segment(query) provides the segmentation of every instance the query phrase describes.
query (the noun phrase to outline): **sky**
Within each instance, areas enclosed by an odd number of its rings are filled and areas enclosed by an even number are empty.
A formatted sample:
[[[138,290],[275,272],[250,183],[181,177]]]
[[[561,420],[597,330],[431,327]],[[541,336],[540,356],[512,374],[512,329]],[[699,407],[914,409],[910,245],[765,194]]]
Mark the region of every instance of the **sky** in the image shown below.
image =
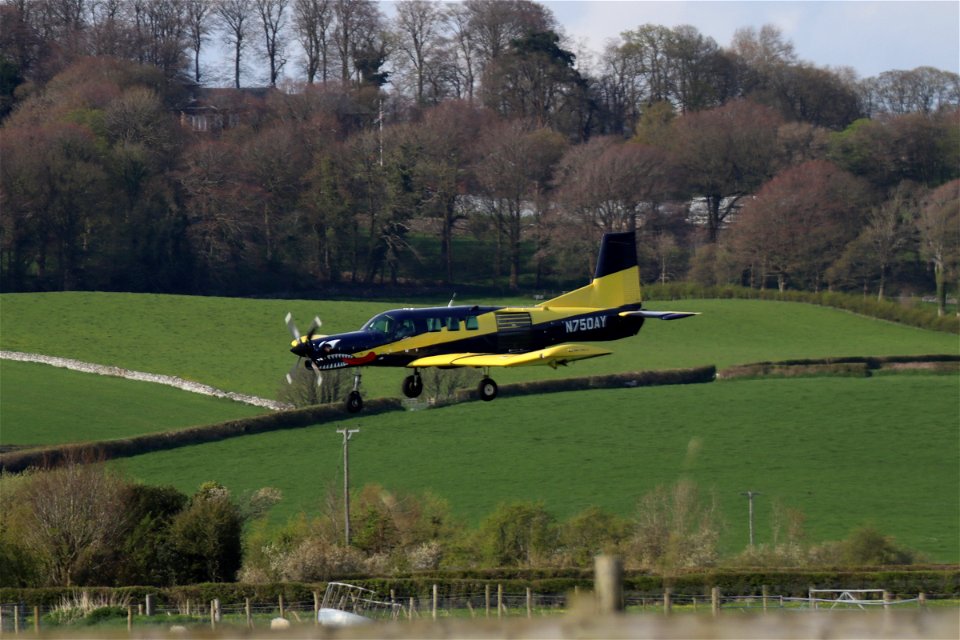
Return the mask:
[[[618,37],[620,33],[648,23],[670,27],[690,25],[722,47],[729,47],[736,29],[751,26],[758,30],[767,23],[779,27],[785,40],[792,42],[798,59],[823,67],[852,67],[860,78],[872,77],[889,70],[906,70],[925,65],[960,74],[960,5],[959,1],[779,1],[547,0],[540,3],[550,8],[567,35],[593,53],[601,54],[607,41]]]

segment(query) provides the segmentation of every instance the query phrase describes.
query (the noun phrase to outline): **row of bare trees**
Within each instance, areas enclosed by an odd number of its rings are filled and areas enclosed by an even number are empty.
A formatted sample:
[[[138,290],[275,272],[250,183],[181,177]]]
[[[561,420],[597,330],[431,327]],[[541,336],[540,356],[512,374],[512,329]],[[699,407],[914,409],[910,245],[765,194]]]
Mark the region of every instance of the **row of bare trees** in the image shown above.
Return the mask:
[[[508,117],[529,117],[581,139],[593,133],[630,134],[646,105],[667,101],[683,112],[712,108],[736,97],[746,97],[778,109],[785,117],[839,129],[861,116],[879,113],[931,112],[960,104],[960,81],[956,74],[928,67],[889,71],[860,82],[849,68],[823,69],[803,62],[776,26],[740,29],[726,48],[688,25],[671,28],[649,24],[626,30],[600,53],[574,51],[549,8],[529,0],[468,0],[451,4],[421,0],[399,0],[390,19],[373,0],[4,0],[0,6],[5,24],[0,49],[12,82],[45,82],[80,56],[107,55],[156,66],[168,76],[183,73],[204,84],[228,82],[234,86],[278,85],[283,79],[306,84],[331,82],[389,88],[392,98],[405,104],[428,105],[451,99],[481,102]]]
[[[943,292],[957,272],[958,111],[952,110],[884,116],[856,122],[840,131],[786,118],[777,109],[748,100],[732,100],[714,108],[682,113],[665,101],[646,108],[632,138],[595,136],[580,144],[536,118],[512,119],[465,101],[447,101],[377,127],[365,92],[322,83],[296,94],[273,91],[240,104],[241,124],[218,135],[193,132],[178,122],[177,109],[185,102],[184,89],[154,68],[103,57],[80,60],[29,96],[2,127],[0,274],[4,290],[95,288],[112,290],[244,293],[293,289],[325,282],[479,282],[543,288],[588,278],[599,232],[623,229],[639,230],[645,278],[803,288],[889,289],[892,276],[896,286]]]

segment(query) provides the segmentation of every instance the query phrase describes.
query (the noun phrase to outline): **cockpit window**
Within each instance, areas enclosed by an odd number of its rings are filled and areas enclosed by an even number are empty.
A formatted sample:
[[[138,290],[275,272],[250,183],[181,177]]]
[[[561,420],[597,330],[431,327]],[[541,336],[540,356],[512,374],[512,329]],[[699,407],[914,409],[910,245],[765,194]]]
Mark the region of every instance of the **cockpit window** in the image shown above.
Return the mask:
[[[396,328],[396,323],[393,317],[388,314],[384,313],[376,316],[369,320],[363,328],[366,331],[370,331],[386,335],[390,335]]]

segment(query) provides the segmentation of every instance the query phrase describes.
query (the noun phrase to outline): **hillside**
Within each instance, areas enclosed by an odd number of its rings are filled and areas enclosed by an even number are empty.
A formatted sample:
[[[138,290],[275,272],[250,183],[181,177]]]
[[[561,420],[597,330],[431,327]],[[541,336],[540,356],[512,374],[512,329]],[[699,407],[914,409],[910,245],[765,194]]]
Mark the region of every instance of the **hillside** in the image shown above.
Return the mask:
[[[354,486],[375,482],[395,491],[430,491],[448,500],[455,514],[474,524],[504,499],[539,499],[560,518],[594,504],[630,516],[638,498],[655,486],[688,477],[716,495],[728,525],[721,542],[726,550],[737,550],[746,536],[744,490],[759,491],[757,522],[759,540],[771,534],[771,508],[776,502],[805,512],[810,541],[838,539],[866,521],[937,561],[956,561],[959,513],[954,484],[960,469],[955,375],[881,375],[870,378],[727,381],[690,387],[574,392],[466,404],[440,410],[357,417],[348,424],[361,430],[350,451]],[[4,313],[0,349],[42,352],[185,377],[230,390],[273,396],[292,361],[282,317],[290,309],[303,323],[319,312],[328,331],[356,327],[376,311],[410,303],[261,300],[94,293],[0,295]],[[956,336],[906,327],[807,304],[736,300],[692,300],[655,306],[704,311],[704,315],[681,322],[650,322],[637,337],[609,344],[615,354],[555,371],[545,368],[498,372],[498,381],[569,377],[630,370],[849,355],[956,353]],[[124,381],[2,361],[2,443],[39,443],[35,434],[51,433],[49,442],[117,437],[249,414],[258,410]],[[264,486],[280,487],[286,497],[270,516],[277,524],[301,511],[313,512],[326,487],[340,484],[340,439],[332,425],[252,436],[116,461],[146,483],[171,484],[190,494],[205,480],[219,480],[238,494]],[[367,370],[363,385],[368,395],[397,395],[401,370]]]
[[[282,320],[289,310],[304,327],[319,313],[325,333],[356,329],[370,317],[384,309],[439,304],[436,300],[415,304],[408,301],[257,300],[160,295],[64,292],[58,293],[0,295],[3,315],[0,349],[41,353],[162,374],[176,375],[227,390],[275,398],[296,358],[288,352],[290,338]],[[957,353],[957,336],[897,325],[832,309],[803,304],[750,300],[686,300],[650,303],[651,308],[702,311],[704,315],[679,322],[649,321],[637,337],[602,345],[614,352],[612,356],[576,363],[564,371],[530,368],[497,372],[498,382],[713,364],[720,368],[755,361],[840,356]],[[369,397],[398,396],[403,371],[365,368],[362,388]],[[479,304],[520,302],[530,304],[531,300],[475,300],[460,301]]]

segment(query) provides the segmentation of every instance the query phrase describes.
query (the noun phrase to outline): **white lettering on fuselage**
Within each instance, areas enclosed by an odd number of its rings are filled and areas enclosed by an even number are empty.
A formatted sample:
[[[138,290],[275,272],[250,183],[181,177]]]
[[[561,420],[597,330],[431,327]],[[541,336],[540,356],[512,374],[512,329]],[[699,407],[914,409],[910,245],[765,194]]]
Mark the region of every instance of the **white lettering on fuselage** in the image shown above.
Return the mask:
[[[598,316],[594,317],[587,317],[569,320],[564,321],[566,332],[571,333],[579,331],[586,331],[605,328],[607,316]]]

